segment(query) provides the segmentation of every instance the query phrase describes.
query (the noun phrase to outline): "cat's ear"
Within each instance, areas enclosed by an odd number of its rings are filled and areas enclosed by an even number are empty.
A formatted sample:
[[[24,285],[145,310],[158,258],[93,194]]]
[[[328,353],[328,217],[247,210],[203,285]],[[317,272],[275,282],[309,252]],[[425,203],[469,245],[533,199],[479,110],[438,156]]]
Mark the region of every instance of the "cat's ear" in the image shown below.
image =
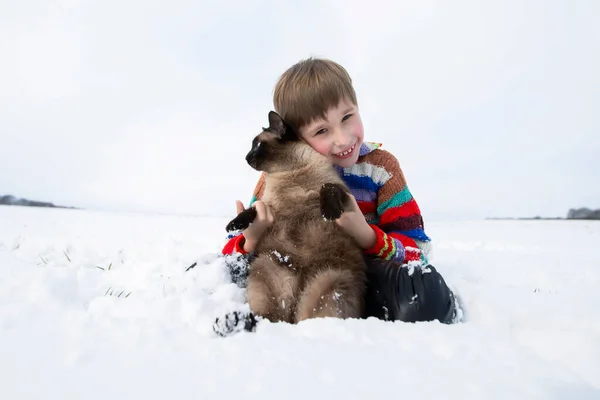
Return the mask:
[[[281,138],[285,135],[286,131],[286,126],[281,116],[274,111],[270,111],[268,117],[269,121],[269,125],[268,130],[274,133]]]

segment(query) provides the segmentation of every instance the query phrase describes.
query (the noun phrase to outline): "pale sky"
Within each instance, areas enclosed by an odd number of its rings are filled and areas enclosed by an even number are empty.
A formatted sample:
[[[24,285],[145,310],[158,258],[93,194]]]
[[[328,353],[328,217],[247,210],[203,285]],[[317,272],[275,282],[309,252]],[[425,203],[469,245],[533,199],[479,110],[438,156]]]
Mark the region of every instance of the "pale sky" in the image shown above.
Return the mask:
[[[319,1],[158,1],[0,0],[0,193],[65,205],[96,209],[233,216],[236,198],[247,204],[258,175],[243,160],[253,138],[267,122],[275,81],[284,70],[306,56],[323,56],[342,63],[354,79],[367,140],[380,142],[397,157],[426,221],[507,216],[565,216],[570,207],[600,207],[600,2],[596,1]]]

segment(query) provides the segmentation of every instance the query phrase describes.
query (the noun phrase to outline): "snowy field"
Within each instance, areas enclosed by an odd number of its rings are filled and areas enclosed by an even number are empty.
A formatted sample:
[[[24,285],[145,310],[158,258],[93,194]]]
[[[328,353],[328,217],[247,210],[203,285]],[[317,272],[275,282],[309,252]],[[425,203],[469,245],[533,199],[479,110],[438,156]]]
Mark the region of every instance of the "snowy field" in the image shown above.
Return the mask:
[[[309,398],[350,399],[467,399],[600,399],[600,223],[565,221],[487,221],[444,223],[426,222],[426,229],[434,241],[433,263],[461,297],[467,309],[465,322],[450,326],[434,323],[404,324],[370,320],[311,320],[295,326],[262,322],[255,333],[241,333],[224,339],[213,334],[211,325],[215,317],[243,306],[244,291],[228,281],[228,273],[217,254],[224,242],[226,218],[211,218],[27,208],[0,206],[0,399],[303,399]],[[186,273],[185,269],[196,261],[198,265]]]

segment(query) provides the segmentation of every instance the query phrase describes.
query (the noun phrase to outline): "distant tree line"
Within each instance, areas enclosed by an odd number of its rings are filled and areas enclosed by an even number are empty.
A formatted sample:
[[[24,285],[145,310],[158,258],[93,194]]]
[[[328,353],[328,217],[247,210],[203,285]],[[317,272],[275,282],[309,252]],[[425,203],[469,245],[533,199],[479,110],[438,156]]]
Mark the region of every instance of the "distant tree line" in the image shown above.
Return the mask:
[[[595,220],[600,220],[600,209],[593,210],[588,208],[580,208],[576,209],[570,209],[567,215],[567,219],[574,219]]]
[[[0,205],[26,206],[37,207],[60,208],[74,208],[72,207],[68,207],[55,205],[52,203],[25,199],[23,198],[18,198],[12,195],[0,195]]]

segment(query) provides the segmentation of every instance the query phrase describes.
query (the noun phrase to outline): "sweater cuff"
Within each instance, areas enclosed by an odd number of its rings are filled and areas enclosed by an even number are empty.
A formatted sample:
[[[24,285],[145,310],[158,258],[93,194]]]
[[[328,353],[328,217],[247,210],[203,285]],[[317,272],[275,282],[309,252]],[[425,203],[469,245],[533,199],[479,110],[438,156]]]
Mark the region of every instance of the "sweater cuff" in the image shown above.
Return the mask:
[[[241,235],[236,236],[229,240],[222,251],[223,254],[229,254],[238,253],[243,255],[248,254],[243,248],[243,245],[245,241],[245,238],[243,234],[239,234]]]
[[[374,224],[369,224],[376,234],[376,242],[371,248],[364,250],[365,253],[385,260],[390,260],[395,256],[397,252],[396,241],[377,226]]]
[[[245,242],[245,238],[243,234],[240,234],[235,242],[235,251],[241,254],[249,254],[243,249],[243,245]]]

